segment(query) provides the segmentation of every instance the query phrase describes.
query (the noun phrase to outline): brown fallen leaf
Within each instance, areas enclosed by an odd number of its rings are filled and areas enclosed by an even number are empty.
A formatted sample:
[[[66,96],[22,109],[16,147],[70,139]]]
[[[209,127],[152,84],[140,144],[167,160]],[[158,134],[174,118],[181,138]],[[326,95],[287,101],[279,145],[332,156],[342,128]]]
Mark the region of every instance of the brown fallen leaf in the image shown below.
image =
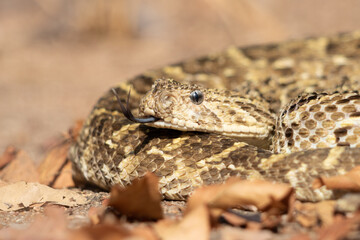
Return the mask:
[[[5,150],[2,156],[0,156],[0,169],[1,169],[7,165],[9,163],[15,158],[18,151],[14,146],[8,146]]]
[[[302,226],[307,228],[316,226],[317,224],[318,219],[316,211],[316,205],[313,203],[304,203],[297,201],[296,201],[294,209],[294,216],[295,214],[294,220]]]
[[[323,201],[316,203],[316,210],[318,217],[322,224],[322,226],[328,226],[332,224],[334,220],[334,215],[336,203],[335,201]]]
[[[261,214],[261,223],[253,222],[249,222],[248,226],[247,226],[250,230],[250,226],[249,224],[255,225],[258,229],[275,229],[281,224],[283,215],[277,214],[275,214],[270,211],[271,212],[266,212]]]
[[[108,204],[116,209],[122,214],[131,217],[139,219],[150,219],[155,220],[163,218],[163,214],[161,204],[162,197],[159,191],[158,186],[158,179],[156,175],[152,173],[148,173],[142,178],[134,180],[132,184],[126,187],[114,186],[111,190],[110,198]]]
[[[67,162],[63,168],[61,170],[58,177],[57,177],[55,181],[52,185],[53,188],[61,189],[64,188],[75,187],[75,184],[72,177],[72,163],[69,161],[67,161]]]
[[[60,143],[49,152],[38,168],[39,176],[39,182],[46,185],[51,186],[53,185],[60,173],[63,167],[66,165],[67,161],[67,155],[69,150],[70,144],[70,142],[64,140]]]
[[[318,234],[317,239],[322,240],[332,240],[343,239],[354,227],[355,226],[359,227],[360,221],[360,212],[358,211],[352,216],[347,218],[341,215],[336,215],[332,224],[331,225],[322,227],[318,232]]]
[[[320,177],[314,180],[312,184],[313,188],[320,188],[320,187],[325,185],[327,189],[336,189],[352,191],[360,191],[360,166],[357,166],[344,175],[335,176],[331,177]]]
[[[36,183],[17,182],[0,187],[0,210],[5,211],[13,211],[25,208],[26,207],[30,207],[34,204],[51,202],[49,203],[65,206],[75,206],[87,203],[88,201],[85,196],[73,190],[65,189],[54,189],[42,184]]]
[[[270,209],[279,213],[286,211],[289,204],[290,198],[293,193],[293,190],[290,185],[278,183],[273,183],[265,181],[248,181],[234,178],[224,182],[226,184],[207,186],[196,190],[192,196],[189,199],[186,212],[190,211],[197,206],[201,204],[206,204],[212,209],[220,209],[225,210],[231,208],[249,206],[254,206],[261,211],[269,211]]]
[[[1,239],[15,239],[19,240],[38,239],[70,239],[71,233],[67,228],[67,223],[65,215],[64,210],[59,207],[54,206],[50,206],[45,208],[44,215],[40,215],[36,216],[34,222],[30,226],[25,229],[19,229],[9,228],[1,229],[0,232]]]
[[[238,180],[229,182],[228,186],[225,187],[221,193],[217,194],[209,204],[210,207],[213,207],[225,209],[232,207],[240,207],[244,205],[253,205],[257,207],[260,211],[265,211],[272,207],[276,207],[283,210],[286,210],[288,205],[288,200],[293,190],[290,185],[278,183],[273,183],[265,181],[248,181]]]
[[[101,206],[97,207],[91,207],[88,212],[88,218],[89,218],[92,225],[101,224],[105,224],[103,223],[110,224],[117,224],[118,220],[118,216],[115,215],[113,211],[109,211],[109,208],[106,206],[109,204],[104,204],[104,201],[103,201]]]
[[[19,181],[36,182],[38,181],[38,173],[37,173],[34,161],[29,157],[25,151],[21,150],[15,154],[15,155],[13,159],[1,170],[0,175],[0,179],[7,182],[15,182]]]
[[[179,221],[177,221],[166,219],[158,222],[154,225],[155,230],[161,239],[168,240],[196,239],[197,240],[205,240],[209,239],[210,235],[210,220],[209,209],[205,205],[201,205],[192,211],[187,214],[184,218]]]
[[[130,230],[121,225],[117,224],[98,224],[100,225],[89,226],[83,227],[79,229],[74,231],[68,239],[79,240],[112,240],[135,239],[140,239],[155,240],[159,240],[156,236],[154,231],[149,227],[144,227],[140,226]]]
[[[38,168],[39,176],[39,182],[46,185],[56,188],[60,188],[71,187],[75,186],[74,182],[71,175],[71,163],[67,159],[67,155],[70,147],[72,143],[77,137],[81,129],[83,122],[82,120],[77,120],[73,127],[69,129],[69,132],[60,137],[58,137],[50,142],[46,148],[51,148],[50,149],[44,160],[43,160]]]
[[[310,237],[309,234],[303,233],[299,233],[297,234],[296,235],[291,237],[291,240],[309,240],[314,239]]]
[[[103,216],[105,214],[106,208],[105,206],[100,206],[102,207],[91,207],[88,212],[88,216],[92,225],[95,225],[100,223]]]
[[[317,226],[320,221],[322,226],[326,226],[332,224],[334,218],[335,206],[335,201],[323,201],[315,203],[303,203],[299,201],[296,201],[293,214],[295,215],[294,220],[300,224],[304,227],[313,227]]]

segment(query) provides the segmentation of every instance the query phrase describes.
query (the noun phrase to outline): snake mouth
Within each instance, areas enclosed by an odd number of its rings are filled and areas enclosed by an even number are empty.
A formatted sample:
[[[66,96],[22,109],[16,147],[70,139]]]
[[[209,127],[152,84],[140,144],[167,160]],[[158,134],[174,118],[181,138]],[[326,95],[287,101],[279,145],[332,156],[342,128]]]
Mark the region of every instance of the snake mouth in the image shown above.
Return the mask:
[[[118,94],[114,88],[111,89],[117,100],[120,106],[121,111],[127,119],[133,122],[138,123],[152,123],[157,121],[159,119],[152,116],[143,118],[138,118],[133,115],[129,107],[129,102],[131,89],[130,89],[127,97],[126,106],[122,103],[120,98]]]

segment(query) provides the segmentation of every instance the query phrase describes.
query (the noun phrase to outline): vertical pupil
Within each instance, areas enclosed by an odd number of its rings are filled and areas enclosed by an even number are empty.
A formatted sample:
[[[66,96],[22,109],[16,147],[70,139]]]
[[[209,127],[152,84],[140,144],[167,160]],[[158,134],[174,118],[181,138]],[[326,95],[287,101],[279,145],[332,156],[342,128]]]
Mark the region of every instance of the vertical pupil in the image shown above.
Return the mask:
[[[197,90],[196,90],[192,92],[191,91],[190,97],[191,101],[196,104],[200,104],[203,100],[204,96],[203,98],[203,93],[201,91]]]
[[[199,96],[197,92],[195,90],[194,95],[194,99],[197,103],[199,100]]]

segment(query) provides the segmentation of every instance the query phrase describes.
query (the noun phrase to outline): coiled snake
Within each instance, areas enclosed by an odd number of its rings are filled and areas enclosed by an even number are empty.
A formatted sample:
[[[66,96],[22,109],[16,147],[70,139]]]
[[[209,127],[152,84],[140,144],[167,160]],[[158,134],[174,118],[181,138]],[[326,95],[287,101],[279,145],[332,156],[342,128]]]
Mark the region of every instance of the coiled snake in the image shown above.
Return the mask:
[[[148,170],[160,177],[160,190],[164,197],[170,199],[185,199],[197,186],[222,182],[231,176],[239,176],[245,179],[262,179],[289,183],[295,188],[298,199],[313,201],[337,197],[338,192],[328,190],[324,187],[315,190],[311,188],[312,180],[320,175],[331,176],[345,173],[360,163],[360,96],[358,92],[360,77],[360,31],[331,37],[322,37],[276,44],[239,48],[231,47],[221,53],[183,62],[147,72],[115,87],[114,91],[125,101],[128,90],[132,89],[127,108],[120,105],[113,91],[108,91],[98,101],[84,124],[79,137],[70,150],[69,156],[73,163],[76,177],[106,189],[115,184],[128,185],[133,179],[143,176]],[[131,112],[136,116],[143,116],[148,123],[138,123],[139,119],[132,117]]]

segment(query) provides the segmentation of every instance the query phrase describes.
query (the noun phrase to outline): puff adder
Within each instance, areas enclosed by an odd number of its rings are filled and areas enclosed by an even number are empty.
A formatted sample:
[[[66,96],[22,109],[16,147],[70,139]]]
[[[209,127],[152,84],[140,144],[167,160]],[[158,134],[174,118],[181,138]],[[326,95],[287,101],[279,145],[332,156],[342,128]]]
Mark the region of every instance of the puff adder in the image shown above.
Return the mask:
[[[160,177],[160,191],[166,199],[185,199],[198,186],[222,182],[233,175],[246,179],[264,179],[272,181],[289,183],[295,188],[298,199],[312,201],[335,198],[343,193],[322,188],[314,190],[310,186],[315,177],[343,174],[360,163],[360,96],[358,92],[360,77],[360,31],[329,37],[320,37],[282,43],[239,48],[231,47],[220,53],[182,62],[146,72],[114,88],[124,101],[130,86],[132,90],[128,107],[135,115],[156,117],[157,121],[145,124],[132,122],[124,116],[114,95],[110,90],[98,100],[86,121],[77,140],[70,149],[69,157],[74,164],[75,177],[106,189],[115,184],[128,185],[133,179],[143,176],[148,170]]]

